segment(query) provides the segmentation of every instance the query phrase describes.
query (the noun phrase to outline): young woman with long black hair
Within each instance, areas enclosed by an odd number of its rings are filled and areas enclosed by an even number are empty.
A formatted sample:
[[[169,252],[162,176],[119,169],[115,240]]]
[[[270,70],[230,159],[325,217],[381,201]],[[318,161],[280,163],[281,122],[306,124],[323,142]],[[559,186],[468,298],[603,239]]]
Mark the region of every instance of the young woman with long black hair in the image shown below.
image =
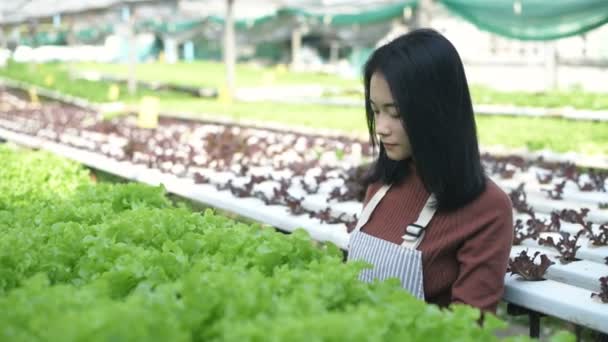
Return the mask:
[[[513,237],[512,205],[508,196],[486,176],[480,158],[473,107],[462,62],[454,46],[438,32],[426,28],[410,32],[375,50],[364,67],[365,103],[369,132],[373,146],[379,149],[378,157],[370,170],[369,183],[360,219],[350,238],[348,260],[365,260],[374,266],[361,272],[361,279],[368,281],[396,277],[400,279],[404,288],[417,297],[444,307],[452,303],[463,303],[494,313],[504,291],[504,279]]]

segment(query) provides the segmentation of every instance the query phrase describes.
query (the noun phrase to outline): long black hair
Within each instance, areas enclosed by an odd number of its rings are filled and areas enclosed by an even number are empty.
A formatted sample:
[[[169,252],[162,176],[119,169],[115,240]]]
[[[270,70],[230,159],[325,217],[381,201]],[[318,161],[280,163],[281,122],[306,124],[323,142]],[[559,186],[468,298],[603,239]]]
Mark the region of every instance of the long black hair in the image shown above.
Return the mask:
[[[427,191],[435,194],[438,210],[451,210],[462,207],[477,197],[485,189],[486,177],[480,158],[473,107],[462,62],[454,46],[442,34],[430,29],[418,29],[403,35],[375,50],[364,67],[365,103],[370,140],[374,149],[379,146],[379,155],[372,167],[367,182],[398,183],[408,175],[407,161],[395,161],[388,158],[383,146],[379,144],[375,131],[375,119],[370,103],[370,79],[375,72],[381,73],[387,81],[412,149],[412,160]]]

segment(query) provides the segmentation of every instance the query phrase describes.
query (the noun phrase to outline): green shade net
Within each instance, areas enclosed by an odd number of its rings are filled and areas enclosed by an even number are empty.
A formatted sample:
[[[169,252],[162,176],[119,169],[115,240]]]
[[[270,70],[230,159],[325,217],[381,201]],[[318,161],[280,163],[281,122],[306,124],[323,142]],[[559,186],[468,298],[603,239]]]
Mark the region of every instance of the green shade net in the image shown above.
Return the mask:
[[[45,45],[65,45],[66,43],[67,32],[63,31],[56,32],[38,32],[33,35],[28,35],[23,37],[19,40],[19,44],[27,46],[34,47]]]
[[[598,27],[608,22],[608,0],[438,0],[452,12],[462,17],[483,30],[500,35],[521,40],[551,40],[580,34]]]
[[[91,27],[80,30],[74,32],[74,36],[77,41],[81,43],[89,44],[93,44],[97,42],[101,42],[106,36],[114,32],[112,25],[106,25],[102,27]]]
[[[416,6],[419,0],[406,0],[394,4],[390,4],[382,6],[369,6],[365,7],[365,1],[358,6],[361,10],[350,13],[345,13],[337,11],[324,11],[324,8],[314,10],[310,8],[302,7],[298,7],[284,8],[278,12],[284,15],[289,15],[315,19],[320,22],[325,22],[332,26],[357,25],[362,25],[391,20],[402,16],[405,8]]]
[[[483,30],[499,35],[521,40],[551,40],[581,34],[598,27],[608,22],[608,0],[435,0],[445,6],[452,13],[458,15]],[[391,20],[402,17],[405,8],[414,8],[419,5],[419,0],[408,0],[389,2],[382,5],[364,0],[352,0],[348,9],[341,5],[326,5],[320,6],[314,2],[303,1],[295,5],[283,7],[266,15],[244,19],[235,18],[235,25],[238,32],[247,33],[258,38],[268,35],[274,37],[271,41],[289,38],[291,30],[299,23],[307,23],[312,29],[324,34],[334,31],[349,30],[358,25],[366,26],[359,35],[363,35],[372,25],[388,24]],[[215,34],[220,30],[224,20],[222,16],[211,15],[199,18],[173,18],[168,22],[161,19],[146,19],[137,23],[138,32],[149,31],[165,34],[180,34],[200,30],[210,25],[217,29],[208,31]],[[76,33],[76,37],[83,42],[95,41],[113,31],[94,28],[87,31]],[[53,44],[64,43],[64,36],[55,36],[46,31],[45,36],[27,37],[30,44]],[[269,34],[278,30],[285,30],[284,35]],[[362,39],[367,41],[374,37]]]
[[[363,25],[386,21],[401,17],[405,8],[415,6],[419,0],[407,0],[381,6],[372,6],[363,1],[353,1],[353,7],[358,7],[359,11],[347,12],[342,12],[338,10],[334,10],[330,7],[313,8],[304,6],[300,7],[289,7],[281,8],[273,14],[247,19],[235,19],[235,25],[238,30],[250,30],[262,25],[274,24],[278,26],[285,23],[285,19],[291,19],[294,23],[297,17],[304,18],[312,21],[317,24],[322,23],[336,27],[354,25]],[[224,25],[224,19],[220,16],[213,15],[198,21],[193,21],[185,26],[183,22],[170,23],[177,29],[173,30],[169,30],[164,27],[157,27],[156,30],[166,33],[181,32],[193,29],[197,25],[204,25],[205,21],[214,23],[220,25]]]
[[[175,20],[167,22],[162,21],[159,19],[147,19],[136,23],[136,31],[141,32],[149,31],[156,32],[164,34],[177,34],[185,32],[196,29],[200,27],[204,24],[204,19],[193,19]]]

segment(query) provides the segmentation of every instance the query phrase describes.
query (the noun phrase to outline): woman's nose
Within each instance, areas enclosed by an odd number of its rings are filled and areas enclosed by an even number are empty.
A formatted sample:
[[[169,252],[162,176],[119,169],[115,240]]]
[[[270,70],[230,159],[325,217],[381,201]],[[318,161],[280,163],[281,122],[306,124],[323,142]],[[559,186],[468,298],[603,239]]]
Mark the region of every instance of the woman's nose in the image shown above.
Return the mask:
[[[384,119],[382,114],[381,114],[377,117],[376,124],[376,134],[381,136],[385,136],[390,135],[390,130],[387,123],[387,120]]]

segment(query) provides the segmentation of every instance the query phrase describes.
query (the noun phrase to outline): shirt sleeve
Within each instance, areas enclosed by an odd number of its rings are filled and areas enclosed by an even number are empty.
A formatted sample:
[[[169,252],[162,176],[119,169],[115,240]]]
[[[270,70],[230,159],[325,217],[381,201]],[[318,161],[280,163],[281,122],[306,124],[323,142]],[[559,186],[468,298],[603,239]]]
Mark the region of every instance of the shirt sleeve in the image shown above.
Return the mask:
[[[496,209],[498,214],[487,224],[467,239],[456,254],[460,267],[458,276],[452,288],[452,303],[464,303],[478,308],[484,312],[490,312],[495,313],[504,291],[504,278],[508,263],[513,237],[513,214],[510,200],[506,198],[503,205]]]

